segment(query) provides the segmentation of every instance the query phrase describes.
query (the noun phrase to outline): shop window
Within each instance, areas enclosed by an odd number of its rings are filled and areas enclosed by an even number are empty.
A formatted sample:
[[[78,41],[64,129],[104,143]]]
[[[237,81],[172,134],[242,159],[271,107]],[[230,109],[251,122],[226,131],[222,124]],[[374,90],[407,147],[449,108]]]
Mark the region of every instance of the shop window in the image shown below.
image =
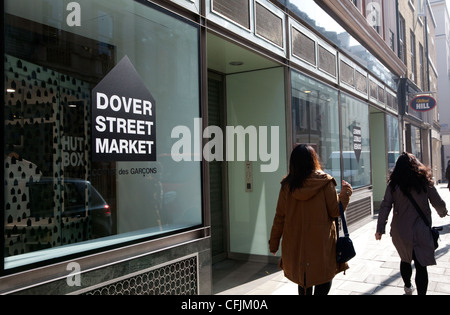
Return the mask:
[[[293,130],[294,144],[310,144],[315,148],[322,162],[324,171],[335,177],[340,184],[341,173],[340,168],[339,122],[338,107],[338,94],[337,90],[294,71],[292,73],[292,121]]]
[[[422,144],[421,146],[422,140],[421,133],[421,129],[415,126],[409,124],[410,128],[410,137],[406,141],[411,143],[406,145],[412,147],[407,151],[413,154],[420,160],[422,160]]]
[[[387,134],[388,156],[388,170],[393,170],[397,161],[397,160],[400,155],[400,142],[399,127],[399,123],[398,118],[391,115],[386,115],[387,125],[386,123],[387,129]]]
[[[369,109],[368,104],[360,101],[343,93],[341,96],[343,152],[343,179],[349,182],[355,188],[371,185],[371,172],[369,122]]]
[[[170,156],[172,144],[171,131],[178,125],[189,126],[199,115],[199,59],[198,27],[152,6],[132,1],[111,0],[77,1],[82,11],[73,11],[58,0],[6,0],[5,5],[5,61],[4,156],[4,268],[8,269],[93,250],[100,250],[128,242],[154,238],[202,225],[200,162],[175,162]],[[110,150],[122,154],[92,158],[96,152],[93,130],[109,129]],[[110,95],[93,93],[107,77]],[[100,118],[96,109],[107,107],[108,101],[111,111]]]

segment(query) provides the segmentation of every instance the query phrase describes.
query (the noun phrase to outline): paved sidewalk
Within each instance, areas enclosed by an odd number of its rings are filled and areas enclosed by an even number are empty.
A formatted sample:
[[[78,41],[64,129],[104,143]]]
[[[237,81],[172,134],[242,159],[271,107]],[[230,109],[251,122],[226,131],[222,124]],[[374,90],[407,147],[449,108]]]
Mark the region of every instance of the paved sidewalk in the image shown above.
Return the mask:
[[[377,219],[375,218],[353,232],[350,227],[350,236],[354,243],[357,256],[349,262],[350,268],[345,275],[341,273],[335,277],[330,295],[404,295],[403,282],[400,275],[400,259],[393,245],[389,234],[384,235],[382,241],[376,241],[374,237]],[[297,286],[284,277],[282,272],[275,269],[273,265],[268,265],[252,263],[237,263],[235,270],[229,270],[227,275],[216,281],[215,294],[226,295],[298,295]],[[437,266],[428,267],[429,279],[428,295],[450,295],[450,217],[440,219],[433,208],[433,226],[443,226],[444,230],[441,233],[440,246],[436,252]],[[438,190],[450,211],[450,193],[446,185],[438,185]],[[232,281],[233,273],[242,278],[241,282],[237,285],[232,287],[226,285],[223,281]],[[248,276],[249,272],[257,275],[252,278]],[[415,270],[412,281],[414,285]],[[221,267],[214,266],[216,270]]]

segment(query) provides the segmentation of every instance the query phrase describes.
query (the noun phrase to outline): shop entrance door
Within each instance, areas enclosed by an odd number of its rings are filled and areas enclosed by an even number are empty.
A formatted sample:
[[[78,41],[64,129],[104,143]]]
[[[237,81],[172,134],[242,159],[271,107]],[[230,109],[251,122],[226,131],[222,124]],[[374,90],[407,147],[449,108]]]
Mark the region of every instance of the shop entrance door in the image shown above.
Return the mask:
[[[239,73],[251,71],[258,69],[274,67],[274,63],[251,52],[225,39],[208,32],[207,44],[208,66],[209,70],[208,75],[208,124],[211,126],[217,126],[224,130],[227,123],[227,108],[226,101],[227,87],[226,89],[227,76]],[[229,218],[229,190],[227,161],[212,161],[209,165],[210,212],[211,218],[212,258],[214,264],[229,258],[229,235],[230,231]]]
[[[269,255],[267,247],[267,232],[271,227],[279,191],[279,182],[286,173],[286,134],[284,68],[275,62],[234,42],[208,32],[207,42],[208,72],[209,126],[218,126],[222,131],[224,143],[222,162],[210,161],[210,208],[213,264],[225,259],[246,260],[256,256],[265,258]],[[274,167],[269,171],[260,171],[268,166]],[[245,139],[238,144],[238,138]],[[230,155],[227,150],[233,148]],[[250,147],[253,151],[250,158]],[[271,157],[267,158],[263,151]]]
[[[209,163],[210,181],[210,198],[211,220],[212,255],[214,263],[218,262],[227,258],[227,237],[226,202],[227,198],[226,193],[226,175],[225,162],[221,161],[213,161]],[[208,77],[208,124],[211,126],[218,126],[223,128],[225,121],[224,112],[225,114],[224,101],[224,76],[213,72],[209,72]]]

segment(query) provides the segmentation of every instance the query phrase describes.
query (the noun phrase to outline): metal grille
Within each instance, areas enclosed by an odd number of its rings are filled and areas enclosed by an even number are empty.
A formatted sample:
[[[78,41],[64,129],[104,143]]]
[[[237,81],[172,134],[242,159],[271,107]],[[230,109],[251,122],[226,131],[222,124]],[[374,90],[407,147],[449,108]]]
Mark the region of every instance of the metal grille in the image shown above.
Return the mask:
[[[292,27],[293,54],[298,57],[310,63],[315,66],[316,64],[316,48],[315,41],[311,39],[296,29],[296,28]]]
[[[369,197],[362,199],[350,204],[348,208],[346,214],[347,225],[353,224],[371,215],[371,199],[372,198]]]
[[[354,72],[354,68],[347,64],[346,62],[342,61],[340,62],[341,70],[341,80],[351,86],[355,86],[355,79]]]
[[[385,103],[385,92],[383,87],[379,86],[378,87],[378,99],[381,103]]]
[[[84,295],[198,295],[198,267],[197,256],[162,266],[156,267],[156,269],[146,271],[142,273],[96,288],[83,294]]]
[[[390,93],[386,93],[386,98],[388,107],[389,107],[395,110],[398,110],[398,105],[397,98],[393,95]]]
[[[250,7],[249,0],[213,0],[212,5],[213,11],[214,11],[230,19],[240,25],[250,30]]]
[[[334,77],[336,77],[336,56],[330,52],[326,49],[319,45],[319,69],[320,69],[326,72]]]
[[[284,46],[283,45],[283,23],[282,19],[277,16],[264,7],[258,3],[256,3],[256,33],[266,39],[280,47]]]
[[[378,99],[378,86],[375,82],[371,81],[370,82],[370,97],[374,99]]]
[[[356,89],[361,92],[365,94],[367,94],[368,90],[367,81],[367,76],[363,74],[358,71],[357,70],[355,75],[356,79]]]

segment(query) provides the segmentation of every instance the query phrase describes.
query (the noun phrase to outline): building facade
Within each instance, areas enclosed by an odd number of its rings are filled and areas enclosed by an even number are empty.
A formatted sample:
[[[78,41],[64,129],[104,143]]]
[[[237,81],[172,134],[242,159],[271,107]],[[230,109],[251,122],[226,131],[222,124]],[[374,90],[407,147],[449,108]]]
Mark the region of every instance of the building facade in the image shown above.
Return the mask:
[[[403,143],[402,150],[413,153],[424,163],[432,168],[434,179],[439,182],[442,178],[441,143],[440,134],[440,119],[439,115],[440,103],[438,92],[438,75],[436,37],[436,30],[438,26],[429,1],[425,0],[415,1],[363,1],[353,1],[363,15],[367,18],[369,22],[379,20],[381,26],[374,26],[375,30],[388,44],[407,68],[405,75],[401,76],[399,87],[399,94],[401,121],[401,128],[403,132]],[[437,105],[433,110],[425,112],[418,112],[409,105],[416,96],[427,95],[436,99]]]
[[[438,77],[436,53],[436,22],[429,1],[399,1],[399,25],[401,41],[403,46],[401,56],[402,60],[408,67],[407,76],[403,79],[401,92],[404,100],[402,115],[404,127],[406,151],[414,153],[425,164],[432,168],[434,178],[437,182],[442,179],[441,146],[439,116],[439,101],[436,108],[430,111],[422,112],[415,111],[410,105],[411,101],[416,97],[426,93],[436,99],[438,98]]]
[[[401,44],[391,1],[374,1],[371,7],[358,1],[268,0],[89,0],[70,1],[48,0],[6,0],[4,4],[4,110],[1,114],[5,124],[2,142],[4,148],[2,233],[4,237],[0,268],[0,294],[208,294],[212,292],[212,263],[228,258],[272,262],[267,244],[282,178],[286,175],[290,151],[299,142],[313,145],[321,158],[324,170],[334,176],[340,187],[341,180],[349,181],[355,189],[347,215],[350,224],[372,216],[385,190],[388,171],[413,134],[421,136],[420,152],[431,152],[433,118],[409,118],[403,91],[409,87],[419,90],[421,76],[407,78],[408,68],[400,57]],[[415,123],[420,132],[403,131]]]
[[[450,105],[448,101],[450,98],[450,35],[450,21],[448,7],[445,1],[435,1],[430,1],[437,22],[436,37],[436,50],[440,52],[437,56],[437,65],[438,69],[442,69],[439,74],[438,82],[439,92],[438,96],[440,103],[439,111],[441,126],[442,148],[442,155],[443,171],[444,173],[450,160]]]

